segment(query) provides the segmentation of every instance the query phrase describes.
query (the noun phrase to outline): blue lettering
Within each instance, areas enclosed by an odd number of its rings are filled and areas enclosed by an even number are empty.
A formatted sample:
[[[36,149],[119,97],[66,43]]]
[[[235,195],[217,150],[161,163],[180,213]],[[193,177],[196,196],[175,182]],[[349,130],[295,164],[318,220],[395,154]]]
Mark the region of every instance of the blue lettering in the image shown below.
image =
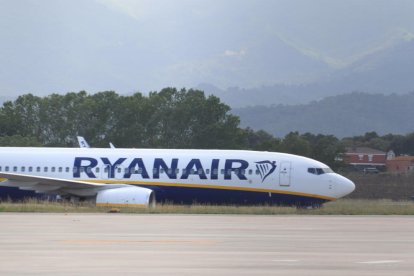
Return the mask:
[[[120,158],[113,164],[112,165],[108,158],[104,157],[101,158],[101,159],[105,165],[109,168],[108,173],[108,178],[114,178],[115,176],[115,170],[117,166],[118,166],[126,160],[126,158]]]
[[[152,178],[155,179],[160,179],[160,173],[165,173],[169,179],[178,179],[177,175],[179,159],[177,158],[172,158],[169,164],[161,158],[154,158]],[[249,164],[247,161],[240,159],[226,159],[224,166],[224,180],[232,180],[232,174],[234,174],[241,180],[247,180],[244,172],[248,168]],[[90,157],[75,157],[74,164],[73,178],[80,178],[83,171],[89,178],[97,178],[91,169],[95,168],[98,164],[98,160]],[[123,178],[131,178],[132,174],[141,174],[142,179],[150,179],[149,175],[142,158],[133,158],[124,173]],[[201,179],[207,179],[206,173],[200,160],[195,158],[190,160],[186,167],[182,171],[181,179],[188,179],[190,175],[197,175]],[[101,160],[108,169],[108,178],[115,178],[115,170],[128,158],[119,158],[113,163],[106,157],[100,157]],[[212,180],[217,180],[219,177],[219,169],[220,159],[212,159],[210,169],[211,167],[210,178]]]
[[[219,159],[214,159],[212,160],[211,171],[211,179],[214,180],[218,179],[218,173]]]
[[[177,158],[173,158],[171,161],[171,165],[169,168],[163,159],[159,158],[155,158],[154,160],[153,179],[159,179],[160,168],[161,169],[162,168],[170,179],[175,179],[177,178],[176,171],[178,163],[178,159]]]
[[[142,158],[134,158],[130,164],[127,171],[124,175],[124,178],[130,178],[131,176],[131,174],[141,174],[142,178],[145,179],[149,179],[149,175],[148,174],[145,166],[143,162]]]
[[[188,176],[191,174],[197,175],[201,178],[199,179],[207,179],[203,168],[201,163],[199,159],[192,159],[188,164],[186,168],[183,171],[183,175],[182,173],[181,179],[188,179]]]
[[[231,178],[231,172],[233,172],[237,175],[240,180],[248,180],[242,172],[242,170],[244,170],[248,168],[248,162],[244,160],[238,159],[227,159],[225,163],[225,172],[224,179],[226,180],[230,180]],[[233,167],[233,163],[238,163],[241,165],[237,167]]]
[[[81,171],[85,172],[89,178],[96,178],[96,177],[92,171],[92,168],[96,167],[98,162],[97,161],[96,159],[87,157],[76,157],[74,161],[74,168],[73,177],[76,178],[80,178]],[[85,162],[82,161],[85,161],[90,162],[87,165],[81,164]]]

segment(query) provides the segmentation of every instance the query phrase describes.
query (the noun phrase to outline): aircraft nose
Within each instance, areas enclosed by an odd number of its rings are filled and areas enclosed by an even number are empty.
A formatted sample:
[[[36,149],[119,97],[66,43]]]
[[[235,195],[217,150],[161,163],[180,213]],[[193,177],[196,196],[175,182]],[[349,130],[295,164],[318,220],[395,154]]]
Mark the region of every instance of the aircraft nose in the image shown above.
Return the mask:
[[[340,179],[339,180],[337,184],[337,187],[338,197],[343,197],[349,194],[355,190],[355,184],[350,180],[342,176],[339,176]]]

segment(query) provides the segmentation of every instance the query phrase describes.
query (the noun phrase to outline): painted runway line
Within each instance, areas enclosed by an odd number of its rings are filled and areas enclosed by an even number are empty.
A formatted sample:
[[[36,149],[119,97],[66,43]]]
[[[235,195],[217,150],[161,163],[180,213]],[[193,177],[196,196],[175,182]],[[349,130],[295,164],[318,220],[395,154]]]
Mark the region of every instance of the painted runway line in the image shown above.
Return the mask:
[[[385,264],[400,263],[404,261],[400,260],[377,260],[375,261],[370,261],[358,262],[356,263],[363,264]]]

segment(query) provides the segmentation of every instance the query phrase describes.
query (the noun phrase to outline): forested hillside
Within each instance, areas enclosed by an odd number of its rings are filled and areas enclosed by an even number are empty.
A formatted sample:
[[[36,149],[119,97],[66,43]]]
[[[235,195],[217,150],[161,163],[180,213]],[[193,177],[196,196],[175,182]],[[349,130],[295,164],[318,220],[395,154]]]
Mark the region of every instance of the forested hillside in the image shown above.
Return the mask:
[[[359,135],[367,132],[374,131],[380,134],[394,133],[395,134],[405,134],[414,131],[414,92],[404,95],[376,95],[354,92],[354,93],[330,97],[304,105],[289,106],[285,105],[269,106],[256,106],[237,109],[233,109],[233,114],[240,116],[242,127],[250,127],[256,130],[262,129],[278,137],[282,137],[292,131],[328,134],[334,135],[338,137],[343,137]]]

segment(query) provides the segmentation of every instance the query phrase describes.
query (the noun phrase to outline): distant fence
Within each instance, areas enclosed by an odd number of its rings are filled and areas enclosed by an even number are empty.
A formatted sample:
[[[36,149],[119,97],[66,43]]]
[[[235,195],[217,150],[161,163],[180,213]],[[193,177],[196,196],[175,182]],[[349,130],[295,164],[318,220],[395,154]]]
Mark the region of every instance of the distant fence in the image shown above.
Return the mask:
[[[360,199],[381,199],[404,200],[414,200],[414,173],[406,174],[390,174],[386,173],[374,174],[363,174],[354,173],[345,175],[345,176],[354,181],[356,188],[354,192],[350,194],[347,198]]]

